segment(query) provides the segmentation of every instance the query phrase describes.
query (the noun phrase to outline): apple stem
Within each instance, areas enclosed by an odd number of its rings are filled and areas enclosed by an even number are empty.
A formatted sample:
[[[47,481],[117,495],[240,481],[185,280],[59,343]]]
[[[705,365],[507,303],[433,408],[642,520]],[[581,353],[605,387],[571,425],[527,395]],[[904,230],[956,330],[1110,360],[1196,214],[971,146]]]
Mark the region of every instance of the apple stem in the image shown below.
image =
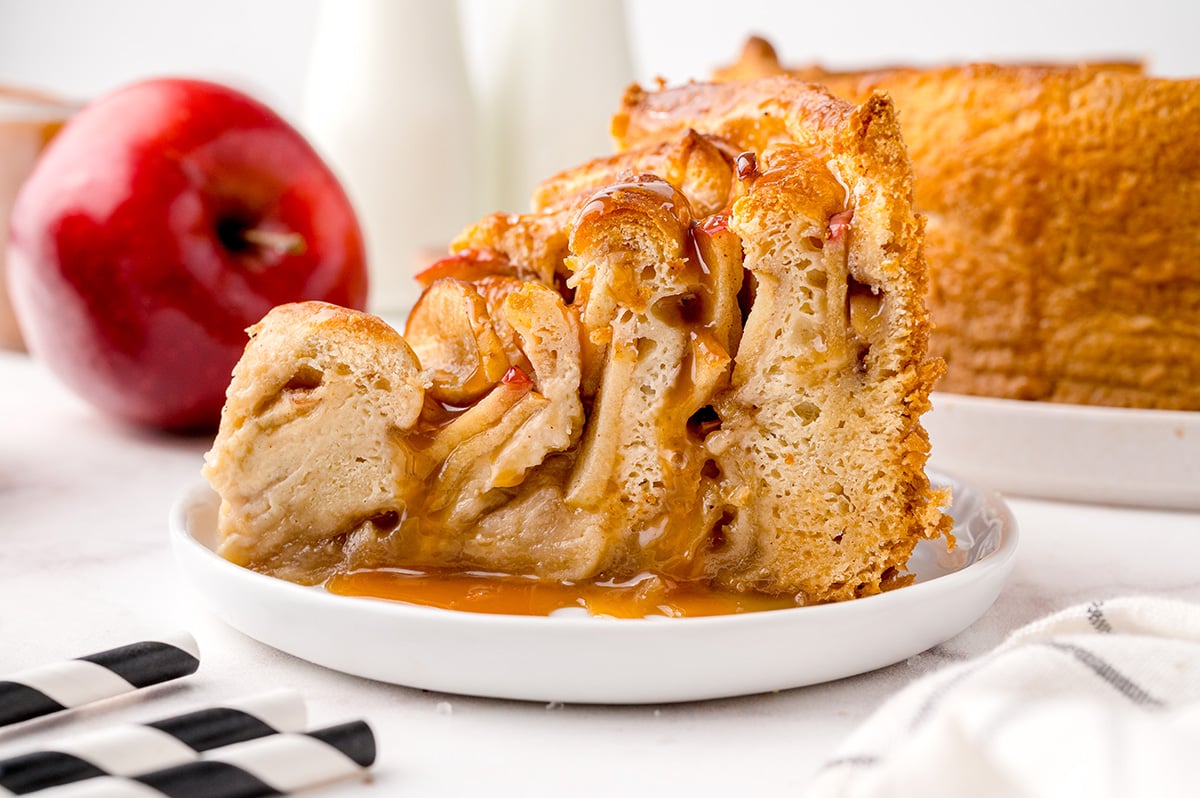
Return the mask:
[[[297,233],[266,230],[255,228],[243,230],[241,236],[247,243],[259,247],[273,250],[282,255],[300,255],[306,251],[306,243],[304,237]]]

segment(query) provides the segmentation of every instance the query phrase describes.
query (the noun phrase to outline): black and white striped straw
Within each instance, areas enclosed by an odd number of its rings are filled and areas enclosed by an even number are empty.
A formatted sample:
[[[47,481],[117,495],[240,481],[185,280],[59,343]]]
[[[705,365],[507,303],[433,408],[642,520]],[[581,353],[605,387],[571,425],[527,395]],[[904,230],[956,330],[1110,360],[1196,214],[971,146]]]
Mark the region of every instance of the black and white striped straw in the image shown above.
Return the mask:
[[[194,640],[188,634],[180,634],[136,643],[19,672],[0,679],[0,727],[73,708],[195,673],[199,664],[199,652]]]
[[[37,793],[37,798],[213,798],[252,798],[290,794],[311,787],[362,774],[375,761],[376,749],[373,733],[365,722],[355,721],[304,733],[285,733],[234,744],[205,753],[201,759],[174,767],[129,777],[105,776],[56,787]]]
[[[295,732],[304,729],[306,715],[303,699],[297,691],[279,690],[143,724],[114,726],[75,736],[56,743],[49,749],[0,760],[0,796],[22,795],[64,784],[105,776],[129,776],[165,769],[197,760],[203,752],[240,742],[282,732]]]

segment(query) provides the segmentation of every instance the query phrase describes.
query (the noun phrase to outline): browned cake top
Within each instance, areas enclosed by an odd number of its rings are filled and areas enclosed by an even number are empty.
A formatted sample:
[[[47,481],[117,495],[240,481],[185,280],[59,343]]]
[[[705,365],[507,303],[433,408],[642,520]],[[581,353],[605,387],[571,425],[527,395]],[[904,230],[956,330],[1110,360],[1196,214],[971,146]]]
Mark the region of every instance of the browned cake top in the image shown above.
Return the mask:
[[[823,84],[852,103],[885,91],[897,105],[915,175],[915,205],[927,218],[927,253],[934,285],[930,300],[937,328],[933,349],[949,362],[945,390],[1029,399],[1200,410],[1200,151],[1193,145],[1200,128],[1200,80],[1155,78],[1133,63],[1039,64],[965,64],[926,69],[900,68],[859,72],[829,72],[815,66],[786,70],[765,41],[749,42],[739,62],[719,74],[730,79],[788,72]]]

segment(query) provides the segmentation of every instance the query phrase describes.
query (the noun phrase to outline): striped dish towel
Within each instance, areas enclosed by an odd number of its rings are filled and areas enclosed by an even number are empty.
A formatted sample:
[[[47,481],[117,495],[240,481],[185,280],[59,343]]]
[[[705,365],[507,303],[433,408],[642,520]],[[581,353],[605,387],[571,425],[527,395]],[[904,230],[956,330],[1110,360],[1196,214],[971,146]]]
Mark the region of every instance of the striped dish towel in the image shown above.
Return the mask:
[[[1133,597],[1076,606],[1022,628],[988,656],[947,667],[918,680],[884,703],[817,772],[808,795],[817,798],[860,798],[905,795],[939,798],[1079,795],[1094,798],[1188,794],[1195,786],[1196,761],[1200,754],[1200,606],[1158,598]]]

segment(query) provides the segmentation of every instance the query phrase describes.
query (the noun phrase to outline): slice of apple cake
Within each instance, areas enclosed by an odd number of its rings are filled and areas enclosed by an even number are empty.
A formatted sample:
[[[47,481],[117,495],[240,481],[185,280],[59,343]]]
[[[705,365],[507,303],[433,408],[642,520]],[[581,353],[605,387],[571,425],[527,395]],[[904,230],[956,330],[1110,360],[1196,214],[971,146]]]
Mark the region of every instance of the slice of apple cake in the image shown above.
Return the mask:
[[[942,364],[929,358],[920,222],[911,210],[911,175],[891,104],[880,95],[856,107],[790,78],[629,94],[612,124],[619,152],[551,178],[538,188],[529,214],[495,214],[466,229],[448,256],[419,277],[426,286],[401,335],[367,314],[315,303],[278,307],[256,326],[231,384],[219,432],[204,471],[221,498],[221,553],[236,562],[295,581],[316,584],[337,573],[377,567],[483,571],[560,580],[621,580],[648,573],[735,590],[794,595],[805,604],[870,595],[906,581],[905,564],[917,540],[949,534],[948,495],[931,487],[924,470],[929,444],[919,421]]]

